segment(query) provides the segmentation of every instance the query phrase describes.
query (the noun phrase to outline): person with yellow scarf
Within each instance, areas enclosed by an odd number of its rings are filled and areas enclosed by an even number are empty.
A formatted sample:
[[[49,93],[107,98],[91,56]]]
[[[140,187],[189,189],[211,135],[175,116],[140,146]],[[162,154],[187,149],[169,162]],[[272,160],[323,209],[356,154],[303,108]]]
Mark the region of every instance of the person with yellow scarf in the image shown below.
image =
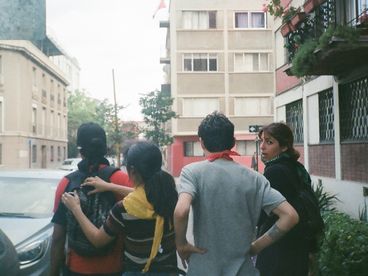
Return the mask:
[[[158,147],[148,142],[140,141],[130,147],[127,154],[127,170],[130,178],[134,185],[134,190],[112,208],[109,216],[102,227],[98,228],[92,224],[84,214],[77,196],[71,193],[63,194],[62,201],[73,214],[81,226],[87,238],[98,248],[111,242],[122,232],[124,236],[124,276],[143,275],[156,275],[165,276],[178,275],[177,261],[173,223],[173,214],[178,198],[174,179],[170,174],[162,170],[162,156]],[[112,189],[116,186],[111,184]]]

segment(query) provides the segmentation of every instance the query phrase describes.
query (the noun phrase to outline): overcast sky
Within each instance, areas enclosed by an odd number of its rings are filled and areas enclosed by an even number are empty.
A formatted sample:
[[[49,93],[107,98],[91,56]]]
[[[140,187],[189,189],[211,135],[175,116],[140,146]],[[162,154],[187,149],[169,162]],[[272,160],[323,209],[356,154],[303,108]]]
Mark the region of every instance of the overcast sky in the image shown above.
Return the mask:
[[[165,29],[159,27],[159,21],[167,18],[169,0],[165,1],[167,8],[160,10],[153,19],[153,15],[161,0],[47,0],[47,24],[58,41],[68,54],[76,58],[81,68],[80,86],[87,91],[90,96],[100,99],[107,98],[113,103],[112,69],[114,69],[115,77],[115,86],[118,104],[128,106],[121,114],[123,120],[141,120],[140,107],[138,102],[140,95],[160,88],[163,78],[162,66],[159,62],[159,58],[164,55]]]

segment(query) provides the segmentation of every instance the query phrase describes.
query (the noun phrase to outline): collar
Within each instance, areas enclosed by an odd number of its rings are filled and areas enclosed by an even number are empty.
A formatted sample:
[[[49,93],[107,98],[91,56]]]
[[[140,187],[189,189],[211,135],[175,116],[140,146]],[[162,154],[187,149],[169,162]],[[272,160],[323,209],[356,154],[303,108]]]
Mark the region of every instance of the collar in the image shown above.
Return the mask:
[[[233,158],[229,156],[240,156],[240,154],[234,151],[229,150],[225,150],[225,151],[220,152],[208,155],[207,158],[208,161],[213,162],[214,160],[222,158],[228,160],[233,161]]]

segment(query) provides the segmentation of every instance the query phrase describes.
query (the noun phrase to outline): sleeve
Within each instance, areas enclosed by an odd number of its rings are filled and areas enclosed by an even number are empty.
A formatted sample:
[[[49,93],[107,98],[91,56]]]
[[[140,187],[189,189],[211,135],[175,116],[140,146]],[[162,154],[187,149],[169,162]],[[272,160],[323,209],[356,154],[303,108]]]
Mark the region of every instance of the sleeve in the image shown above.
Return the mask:
[[[193,174],[187,167],[184,167],[180,175],[178,189],[178,193],[187,193],[191,195],[193,199],[194,200],[197,194],[197,185],[196,187],[197,182]]]
[[[269,215],[272,211],[272,210],[278,206],[287,199],[279,192],[271,187],[270,183],[266,180],[263,186],[263,192],[262,209]]]
[[[115,237],[125,229],[123,218],[123,213],[127,213],[122,203],[122,201],[118,201],[110,211],[108,218],[106,220],[103,225],[104,231],[110,236]]]
[[[61,197],[64,192],[66,188],[69,183],[69,182],[68,178],[64,177],[60,180],[60,181],[58,185],[55,193],[54,206],[54,211],[55,213],[59,205],[61,198]]]
[[[127,174],[120,170],[117,171],[111,175],[110,180],[110,182],[116,184],[124,186],[131,187],[133,186]]]
[[[59,182],[59,183],[55,193],[54,210],[54,214],[52,218],[51,222],[54,223],[66,226],[66,215],[67,209],[63,203],[61,201],[61,197],[70,181],[65,177]]]

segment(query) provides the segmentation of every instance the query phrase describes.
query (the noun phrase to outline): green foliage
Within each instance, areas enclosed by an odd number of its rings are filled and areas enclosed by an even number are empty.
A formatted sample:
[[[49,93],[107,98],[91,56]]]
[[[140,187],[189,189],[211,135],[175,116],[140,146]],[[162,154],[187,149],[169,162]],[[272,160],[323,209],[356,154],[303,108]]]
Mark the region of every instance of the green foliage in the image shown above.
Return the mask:
[[[368,268],[368,224],[351,218],[345,214],[337,212],[326,212],[323,216],[326,224],[325,235],[318,257],[319,269],[320,275],[324,276],[324,275],[328,276],[332,275],[336,276],[355,275],[366,275]]]
[[[79,152],[77,148],[76,143],[77,130],[79,126],[83,123],[90,122],[94,122],[96,118],[96,108],[97,104],[95,100],[91,98],[83,91],[76,91],[69,94],[67,102],[68,110],[68,157],[77,157]]]
[[[294,41],[299,47],[294,56],[292,60],[292,66],[291,71],[294,75],[298,77],[302,77],[308,75],[309,70],[314,67],[317,63],[317,58],[314,52],[318,49],[327,50],[333,36],[344,40],[347,43],[339,45],[340,50],[348,48],[352,48],[356,47],[359,36],[359,32],[354,28],[347,26],[339,25],[335,27],[330,27],[319,37],[317,41],[313,39],[310,39],[300,45],[300,47],[298,41]],[[287,48],[291,45],[285,44],[285,47]]]
[[[368,222],[368,211],[367,204],[368,203],[364,202],[364,205],[361,210],[359,206],[359,217],[360,221]]]
[[[143,109],[141,111],[144,117],[144,120],[147,126],[143,131],[147,139],[152,141],[160,147],[172,143],[172,137],[167,133],[166,126],[166,122],[170,121],[171,119],[176,117],[176,113],[170,109],[174,100],[170,96],[163,92],[156,90],[145,95],[140,98],[139,103]]]
[[[327,192],[324,191],[323,187],[322,182],[317,183],[319,184],[313,186],[313,191],[317,198],[319,203],[319,207],[321,211],[322,212],[331,211],[335,211],[336,209],[334,206],[335,202],[339,200],[335,194],[331,194]]]
[[[302,44],[301,44],[296,53],[292,61],[292,66],[291,71],[295,76],[300,77],[307,75],[309,70],[316,64],[317,60],[316,55],[315,57],[314,52],[317,46],[317,42],[313,40],[309,40]]]
[[[121,121],[118,119],[116,123],[115,116],[115,108],[113,104],[109,103],[106,98],[102,101],[92,98],[84,91],[76,91],[68,95],[68,157],[76,157],[79,152],[76,146],[77,129],[82,123],[93,122],[97,123],[106,131],[108,151],[108,155],[116,155],[117,148],[113,146],[121,143],[122,136],[121,131]],[[117,112],[119,113],[124,107],[117,105]]]

